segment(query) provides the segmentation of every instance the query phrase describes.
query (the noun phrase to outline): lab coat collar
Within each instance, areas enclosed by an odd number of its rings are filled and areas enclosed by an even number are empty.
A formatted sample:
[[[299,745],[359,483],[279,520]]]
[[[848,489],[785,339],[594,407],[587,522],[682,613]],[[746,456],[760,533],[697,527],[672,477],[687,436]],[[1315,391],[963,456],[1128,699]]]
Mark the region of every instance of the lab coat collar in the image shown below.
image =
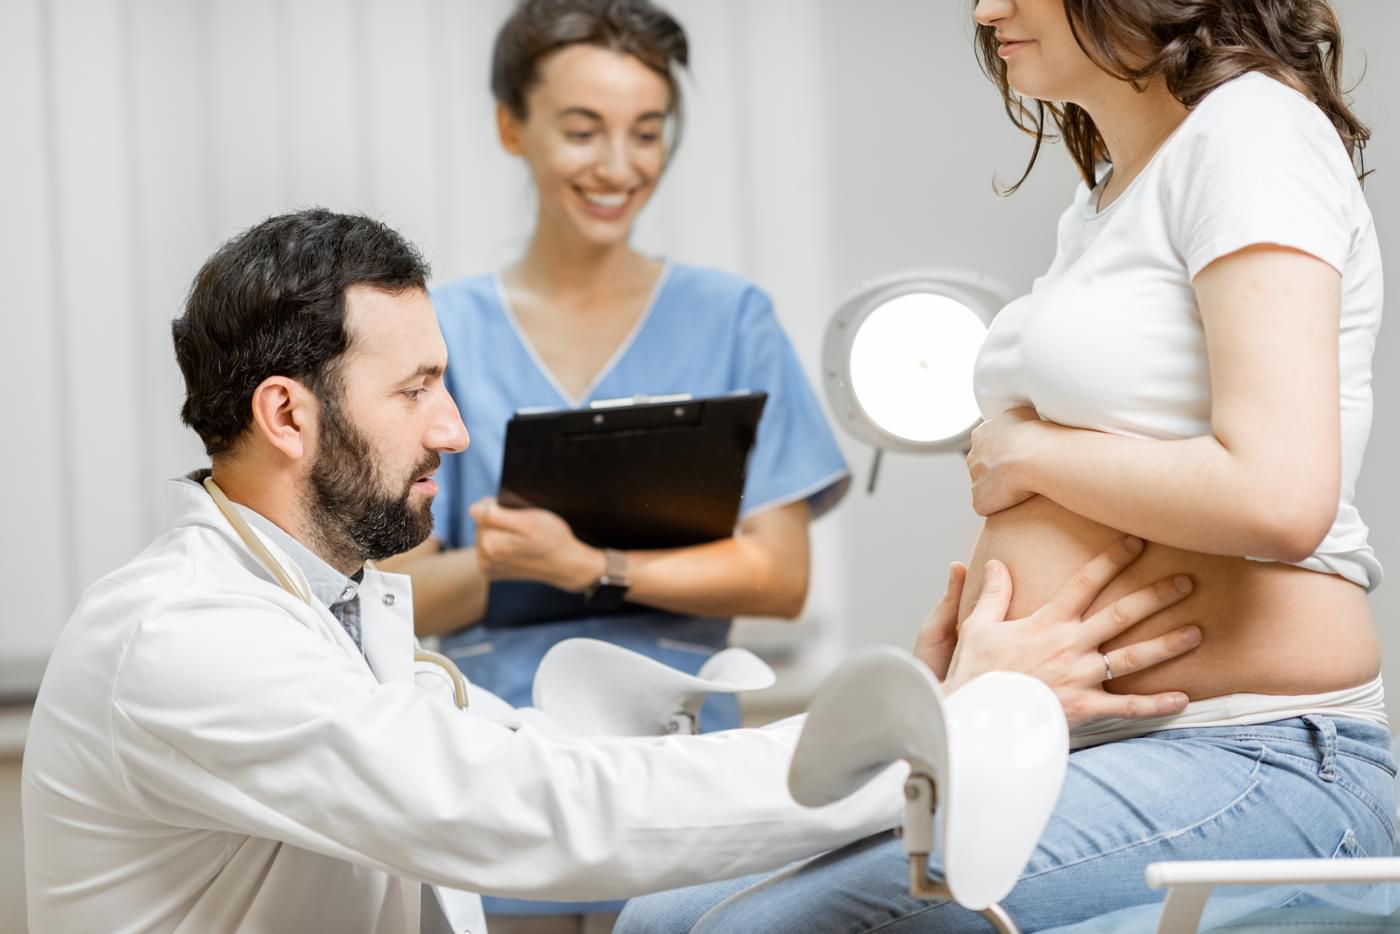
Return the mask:
[[[247,523],[261,533],[260,540],[270,539],[278,544],[284,554],[302,570],[317,600],[330,608],[344,599],[348,589],[358,591],[363,575],[363,568],[353,576],[348,576],[329,564],[326,560],[268,518],[250,507],[236,502],[235,507]]]
[[[414,679],[414,662],[415,646],[412,617],[412,596],[409,576],[380,571],[367,562],[360,592],[364,656],[380,682],[412,683]]]
[[[385,683],[412,683],[414,647],[411,585],[408,576],[381,571],[370,562],[366,563],[364,577],[360,585],[363,654],[325,604],[313,596],[310,584],[301,568],[267,535],[253,526],[252,531],[306,598],[305,603],[342,651],[367,663],[377,679]],[[167,519],[171,527],[200,526],[217,532],[234,547],[250,571],[281,591],[274,577],[247,546],[201,484],[208,470],[201,470],[166,482]]]

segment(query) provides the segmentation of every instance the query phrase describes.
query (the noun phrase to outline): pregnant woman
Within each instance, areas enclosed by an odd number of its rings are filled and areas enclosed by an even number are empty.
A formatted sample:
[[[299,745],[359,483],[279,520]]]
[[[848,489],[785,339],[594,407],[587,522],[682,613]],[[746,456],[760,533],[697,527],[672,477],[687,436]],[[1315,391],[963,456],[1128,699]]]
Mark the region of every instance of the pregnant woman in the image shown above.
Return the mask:
[[[1191,700],[1183,711],[1149,719],[1085,719],[1092,712],[1067,708],[1074,747],[1062,798],[1022,879],[1003,904],[1026,930],[1049,928],[1161,898],[1143,883],[1147,863],[1176,859],[1391,855],[1394,774],[1368,593],[1382,577],[1353,496],[1372,420],[1371,359],[1382,312],[1380,253],[1356,166],[1368,133],[1344,104],[1339,88],[1341,35],[1334,13],[1324,0],[982,0],[975,5],[978,51],[985,69],[1040,145],[1048,119],[1056,125],[1084,179],[1059,222],[1056,257],[1030,291],[998,314],[977,363],[976,390],[985,417],[968,456],[975,508],[985,517],[962,606],[969,611],[988,560],[1004,562],[1016,584],[1009,613],[1018,617],[1043,604],[1087,558],[1127,531],[1150,542],[1142,557],[1100,597],[1100,604],[1175,572],[1192,578],[1194,594],[1103,647],[1196,623],[1205,635],[1199,648],[1164,664],[1109,681],[1109,689],[1135,694],[1183,690]],[[760,881],[748,879],[642,899],[622,915],[622,931],[982,931],[984,922],[953,904],[909,897],[900,843],[881,835]]]

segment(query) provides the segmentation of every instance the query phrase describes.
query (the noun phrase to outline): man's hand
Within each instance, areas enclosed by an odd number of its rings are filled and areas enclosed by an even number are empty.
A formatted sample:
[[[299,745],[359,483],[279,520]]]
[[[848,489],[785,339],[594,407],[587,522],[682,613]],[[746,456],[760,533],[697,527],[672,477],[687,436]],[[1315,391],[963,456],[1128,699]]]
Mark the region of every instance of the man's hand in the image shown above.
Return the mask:
[[[579,541],[561,517],[547,510],[532,508],[507,508],[488,497],[473,503],[469,511],[476,524],[475,550],[478,564],[483,574],[491,580],[536,580],[565,590],[577,592],[586,589],[603,574],[605,561],[601,551]]]
[[[944,595],[926,619],[916,638],[913,654],[925,664],[941,682],[945,680],[958,640],[957,614],[967,575],[967,567],[958,561],[951,565],[948,584]]]
[[[955,620],[967,569],[955,564],[947,591],[918,636],[914,653],[942,679],[949,694],[977,675],[996,670],[1024,672],[1040,679],[1056,692],[1070,725],[1105,717],[1152,718],[1182,711],[1189,699],[1180,691],[1149,695],[1115,695],[1102,690],[1108,674],[1100,645],[1141,621],[1187,597],[1192,583],[1183,575],[1163,580],[1123,597],[1087,618],[1083,614],[1107,585],[1142,552],[1142,541],[1131,537],[1121,540],[1087,564],[1044,606],[1024,619],[1005,620],[1012,593],[1011,575],[1000,561],[988,561],[979,602],[959,630]],[[1200,628],[1190,624],[1154,638],[1115,649],[1106,656],[1114,677],[1155,666],[1194,649],[1202,639]]]

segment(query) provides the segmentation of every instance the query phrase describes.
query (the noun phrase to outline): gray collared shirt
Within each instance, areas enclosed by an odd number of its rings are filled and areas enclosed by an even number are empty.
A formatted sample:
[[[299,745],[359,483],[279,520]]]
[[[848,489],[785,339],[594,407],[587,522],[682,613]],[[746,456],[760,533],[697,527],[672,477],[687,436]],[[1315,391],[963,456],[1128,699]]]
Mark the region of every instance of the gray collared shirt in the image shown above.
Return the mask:
[[[359,649],[363,652],[359,587],[363,571],[350,578],[342,574],[288,533],[257,512],[241,504],[235,504],[243,517],[284,551],[300,569],[308,580],[313,595],[325,605],[341,624]]]

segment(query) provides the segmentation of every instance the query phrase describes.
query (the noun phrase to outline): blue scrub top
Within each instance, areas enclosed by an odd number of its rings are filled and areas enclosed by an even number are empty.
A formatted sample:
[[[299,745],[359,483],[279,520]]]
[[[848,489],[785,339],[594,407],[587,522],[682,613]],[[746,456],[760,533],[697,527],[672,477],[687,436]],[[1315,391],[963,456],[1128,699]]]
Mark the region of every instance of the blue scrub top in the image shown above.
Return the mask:
[[[467,451],[444,457],[434,506],[434,535],[450,548],[471,547],[476,536],[468,505],[498,492],[506,422],[521,407],[582,407],[597,399],[676,393],[711,396],[742,389],[766,391],[769,395],[748,466],[740,516],[806,499],[815,518],[835,505],[849,487],[849,473],[807,379],[765,293],[736,276],[705,268],[668,263],[637,326],[580,399],[571,398],[548,372],[516,321],[497,276],[475,276],[438,287],[431,293],[450,356],[445,381],[460,409],[472,440]],[[727,642],[730,620],[688,617],[631,604],[610,615],[588,610],[579,596],[532,582],[493,582],[484,621],[442,638],[442,650],[456,661],[468,678],[516,705],[529,705],[534,672],[546,649],[564,638],[585,635],[621,644],[691,672]],[[721,697],[702,711],[702,729],[737,726],[737,705]]]

